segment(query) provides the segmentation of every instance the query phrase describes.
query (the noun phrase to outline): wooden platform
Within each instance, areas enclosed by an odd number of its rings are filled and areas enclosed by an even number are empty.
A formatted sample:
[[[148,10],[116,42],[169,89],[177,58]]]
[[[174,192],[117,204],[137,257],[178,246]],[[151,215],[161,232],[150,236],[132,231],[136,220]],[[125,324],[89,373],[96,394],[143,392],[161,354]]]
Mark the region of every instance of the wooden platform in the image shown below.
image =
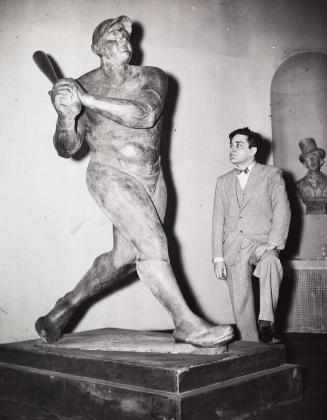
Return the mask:
[[[0,400],[49,408],[51,412],[64,418],[98,420],[106,419],[117,420],[143,420],[148,419],[177,420],[242,419],[273,407],[301,399],[301,374],[298,366],[285,363],[283,345],[268,345],[246,342],[235,342],[229,346],[228,352],[214,355],[119,351],[101,350],[87,350],[76,347],[76,342],[96,340],[96,330],[88,333],[72,334],[64,338],[75,343],[75,348],[65,347],[62,342],[57,345],[44,345],[38,340],[0,345]],[[129,330],[123,330],[129,342],[134,333],[139,340],[142,333]],[[117,330],[108,329],[99,331],[99,335],[117,335]],[[148,339],[150,334],[156,340],[159,333],[144,333]],[[171,340],[171,335],[167,334],[167,340]]]

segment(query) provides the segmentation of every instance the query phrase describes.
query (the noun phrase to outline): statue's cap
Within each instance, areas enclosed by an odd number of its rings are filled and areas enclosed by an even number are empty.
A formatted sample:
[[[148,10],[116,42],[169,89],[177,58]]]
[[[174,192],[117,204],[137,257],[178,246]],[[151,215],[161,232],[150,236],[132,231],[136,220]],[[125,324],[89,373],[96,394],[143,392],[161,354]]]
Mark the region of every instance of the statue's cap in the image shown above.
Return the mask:
[[[126,16],[122,15],[116,18],[108,19],[100,23],[95,29],[93,33],[92,40],[92,45],[96,45],[105,32],[109,30],[113,25],[118,24],[122,24],[125,28],[128,33],[131,34],[132,28],[132,21]]]
[[[299,146],[302,152],[298,159],[302,162],[303,162],[305,158],[305,156],[312,152],[318,151],[322,159],[324,159],[326,155],[326,153],[324,149],[318,148],[315,139],[311,138],[304,138],[299,142]]]

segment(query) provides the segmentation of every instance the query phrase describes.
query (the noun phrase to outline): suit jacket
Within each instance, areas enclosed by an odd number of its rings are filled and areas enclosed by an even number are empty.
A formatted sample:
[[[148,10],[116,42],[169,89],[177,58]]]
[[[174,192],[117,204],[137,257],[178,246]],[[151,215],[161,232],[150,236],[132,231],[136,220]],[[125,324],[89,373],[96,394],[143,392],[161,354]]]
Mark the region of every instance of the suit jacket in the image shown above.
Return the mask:
[[[237,178],[235,169],[217,179],[214,203],[212,240],[212,257],[223,257],[227,265],[231,265],[235,262],[242,244],[250,239],[259,243],[271,242],[277,244],[278,249],[283,249],[287,238],[291,216],[289,203],[285,188],[285,184],[280,170],[276,167],[260,164],[256,162],[251,171],[245,188],[243,203],[239,205],[236,193]]]

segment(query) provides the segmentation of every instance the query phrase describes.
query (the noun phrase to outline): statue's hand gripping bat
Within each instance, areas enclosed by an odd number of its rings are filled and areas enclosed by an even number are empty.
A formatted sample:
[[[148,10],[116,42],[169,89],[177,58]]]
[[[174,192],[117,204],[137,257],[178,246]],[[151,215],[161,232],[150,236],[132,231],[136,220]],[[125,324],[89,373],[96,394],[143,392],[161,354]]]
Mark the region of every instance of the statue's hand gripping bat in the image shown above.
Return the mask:
[[[39,50],[33,53],[33,59],[36,64],[39,68],[52,83],[53,84],[57,82],[58,80],[64,78],[60,72],[57,72],[48,56],[45,52]],[[81,103],[79,98],[76,92],[76,98],[72,103],[73,109],[78,108],[78,114],[81,108]],[[53,91],[51,89],[48,93],[53,100],[52,95]],[[82,90],[84,88],[78,87]],[[56,110],[58,108],[55,106]]]
[[[63,77],[61,74],[56,71],[51,61],[46,53],[42,51],[39,50],[33,53],[33,59],[36,64],[39,68],[52,83],[53,84],[57,81]],[[51,90],[48,92],[51,97],[52,92]]]

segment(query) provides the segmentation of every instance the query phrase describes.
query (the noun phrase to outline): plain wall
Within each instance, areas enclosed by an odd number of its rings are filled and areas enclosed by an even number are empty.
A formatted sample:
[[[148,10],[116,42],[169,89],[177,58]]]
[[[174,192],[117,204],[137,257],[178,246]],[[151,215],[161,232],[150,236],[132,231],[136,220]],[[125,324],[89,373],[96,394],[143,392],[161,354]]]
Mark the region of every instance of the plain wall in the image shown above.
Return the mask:
[[[72,288],[89,267],[96,256],[112,248],[111,226],[87,192],[85,174],[88,158],[79,161],[60,159],[52,146],[56,117],[47,93],[52,86],[32,61],[32,53],[42,49],[54,58],[65,76],[77,77],[98,65],[97,57],[90,51],[91,35],[98,22],[124,13],[137,23],[138,41],[137,45],[138,57],[143,56],[143,64],[159,66],[171,76],[169,96],[167,100],[168,115],[162,147],[169,181],[170,204],[168,226],[175,239],[172,243],[172,259],[188,301],[209,319],[216,322],[232,322],[233,318],[226,284],[215,279],[211,261],[211,223],[213,199],[216,177],[230,169],[228,158],[228,132],[243,126],[249,126],[271,141],[270,86],[275,72],[282,62],[295,53],[308,51],[327,52],[327,10],[323,1],[277,0],[237,0],[233,1],[157,0],[82,0],[28,1],[2,0],[0,4],[1,108],[0,112],[2,152],[1,167],[0,302],[0,341],[5,342],[35,338],[34,321],[53,307],[55,300]],[[142,283],[138,280],[94,303],[76,326],[78,331],[109,326],[140,329],[164,329],[173,327],[170,318]]]

